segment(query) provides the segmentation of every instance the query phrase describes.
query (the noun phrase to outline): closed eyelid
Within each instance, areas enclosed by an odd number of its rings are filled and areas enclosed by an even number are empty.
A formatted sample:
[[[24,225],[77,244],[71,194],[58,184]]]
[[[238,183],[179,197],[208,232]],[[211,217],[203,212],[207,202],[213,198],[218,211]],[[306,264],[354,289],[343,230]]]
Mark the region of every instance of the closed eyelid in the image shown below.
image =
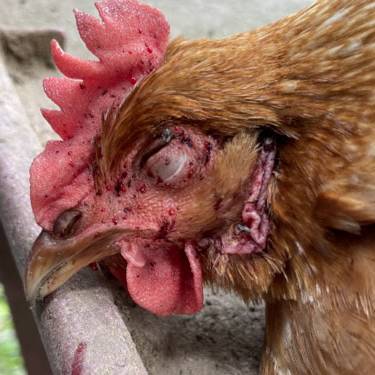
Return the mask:
[[[187,159],[188,159],[186,154],[182,153],[177,157],[172,159],[168,165],[165,165],[160,168],[158,168],[158,175],[163,181],[163,182],[167,183],[174,179],[175,177],[179,175],[186,165]]]
[[[139,168],[143,168],[148,159],[170,143],[173,139],[174,135],[169,128],[165,128],[162,133],[158,138],[154,140],[147,146],[146,147],[146,151],[144,152],[139,160]]]

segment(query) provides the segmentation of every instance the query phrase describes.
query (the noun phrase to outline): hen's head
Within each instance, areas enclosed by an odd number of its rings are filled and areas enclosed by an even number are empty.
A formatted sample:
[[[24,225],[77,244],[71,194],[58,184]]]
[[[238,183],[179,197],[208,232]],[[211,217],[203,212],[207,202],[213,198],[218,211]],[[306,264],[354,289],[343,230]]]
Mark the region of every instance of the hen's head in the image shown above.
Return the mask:
[[[36,158],[30,172],[32,205],[37,221],[43,230],[34,245],[26,276],[26,288],[30,298],[47,295],[83,267],[95,262],[102,262],[125,284],[132,298],[140,305],[156,314],[193,313],[201,308],[203,300],[203,281],[239,292],[245,298],[259,297],[267,292],[272,281],[285,270],[287,261],[307,243],[322,235],[323,229],[313,217],[318,189],[337,169],[334,159],[346,163],[339,158],[341,142],[348,135],[345,126],[336,131],[335,126],[349,116],[336,93],[342,75],[350,72],[353,59],[341,66],[337,63],[316,65],[316,75],[324,74],[325,81],[316,81],[310,70],[316,60],[315,49],[303,47],[315,34],[322,45],[318,57],[326,52],[328,61],[332,58],[326,44],[331,40],[318,35],[330,36],[330,28],[318,28],[331,16],[313,8],[301,16],[284,20],[255,32],[217,41],[174,41],[167,47],[169,26],[159,12],[134,0],[105,0],[97,4],[102,21],[76,11],[77,24],[82,39],[99,60],[87,62],[65,54],[54,41],[51,50],[57,66],[69,78],[54,78],[45,80],[45,92],[62,110],[44,110],[43,114],[63,140],[47,143],[45,151]],[[304,31],[304,18],[315,22],[318,31]],[[277,147],[279,166],[275,165],[276,139],[287,139],[289,145],[279,142]],[[303,268],[303,258],[298,258],[296,271]],[[323,166],[316,157],[317,153],[328,164]]]

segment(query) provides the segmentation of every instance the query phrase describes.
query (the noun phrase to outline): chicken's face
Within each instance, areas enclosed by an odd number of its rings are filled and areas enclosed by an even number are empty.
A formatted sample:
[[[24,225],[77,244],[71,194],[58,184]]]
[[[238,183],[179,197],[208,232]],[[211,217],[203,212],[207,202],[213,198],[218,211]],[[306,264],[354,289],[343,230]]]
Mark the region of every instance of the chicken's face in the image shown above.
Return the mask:
[[[224,144],[192,127],[171,126],[162,127],[160,133],[149,139],[142,139],[121,162],[121,168],[114,177],[105,177],[100,172],[101,154],[98,150],[89,168],[93,175],[86,196],[75,206],[65,210],[45,227],[53,229],[43,231],[35,244],[28,274],[28,288],[31,295],[46,295],[55,289],[75,272],[87,265],[120,254],[110,262],[110,269],[125,283],[133,299],[142,306],[159,315],[175,313],[194,313],[202,307],[202,275],[215,268],[215,264],[219,259],[231,257],[248,257],[264,250],[268,232],[268,225],[265,209],[265,194],[273,161],[274,150],[271,144],[264,145],[262,151],[257,148],[254,136],[239,135]],[[202,263],[207,269],[202,271]]]
[[[31,299],[49,294],[84,266],[101,261],[124,283],[133,299],[141,306],[159,315],[197,312],[203,305],[203,281],[238,290],[246,287],[248,296],[265,292],[276,270],[267,264],[267,241],[270,228],[267,201],[275,157],[275,145],[268,137],[260,137],[257,130],[238,133],[230,136],[211,134],[193,122],[178,118],[155,123],[152,131],[139,135],[131,147],[119,154],[115,169],[107,168],[104,154],[109,152],[106,142],[110,128],[119,123],[124,112],[145,93],[149,97],[157,97],[142,78],[159,65],[165,49],[168,29],[159,13],[135,2],[107,1],[117,6],[110,8],[97,5],[105,24],[81,13],[77,14],[78,28],[87,45],[100,57],[101,63],[84,63],[62,52],[56,44],[52,45],[55,62],[65,74],[82,80],[52,79],[45,81],[46,94],[62,108],[62,112],[48,111],[43,113],[64,140],[49,143],[45,151],[34,161],[31,171],[31,195],[34,212],[43,231],[35,243],[28,267],[25,286]],[[132,14],[141,13],[145,18],[139,27],[139,17],[134,18],[136,33],[128,51],[123,48],[124,42],[118,32],[111,38],[109,33],[113,28],[113,20],[129,19],[128,6],[134,7]],[[93,42],[99,38],[96,34],[100,28],[107,28],[100,48]],[[124,102],[136,80],[140,82],[132,95]],[[107,64],[106,42],[109,46],[111,61]],[[124,54],[132,59],[133,65],[124,63]],[[124,126],[131,130],[135,123],[128,121]],[[154,30],[155,24],[160,35],[157,39]],[[119,50],[113,53],[117,38]],[[129,40],[129,30],[124,33]],[[148,29],[149,35],[140,28]]]

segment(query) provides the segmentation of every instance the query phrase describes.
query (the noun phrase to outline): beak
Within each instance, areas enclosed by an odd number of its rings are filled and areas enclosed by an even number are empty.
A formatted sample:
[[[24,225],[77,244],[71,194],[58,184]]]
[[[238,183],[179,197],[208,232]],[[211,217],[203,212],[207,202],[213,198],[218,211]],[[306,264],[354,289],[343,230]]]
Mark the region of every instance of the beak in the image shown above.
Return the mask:
[[[114,242],[128,233],[126,229],[110,230],[89,233],[84,236],[80,237],[65,239],[57,239],[49,232],[43,230],[35,242],[33,246],[26,270],[25,285],[26,295],[29,301],[34,302],[38,299],[43,298],[55,290],[81,269],[91,263],[99,261],[120,251],[119,247],[114,244]]]

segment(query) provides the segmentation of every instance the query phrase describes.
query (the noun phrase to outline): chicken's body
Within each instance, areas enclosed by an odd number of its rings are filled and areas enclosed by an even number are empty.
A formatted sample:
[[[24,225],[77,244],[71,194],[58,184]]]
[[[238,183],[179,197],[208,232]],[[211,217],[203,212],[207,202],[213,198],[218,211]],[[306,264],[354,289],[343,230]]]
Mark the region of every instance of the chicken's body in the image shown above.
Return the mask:
[[[266,344],[262,362],[262,374],[372,374],[375,370],[375,288],[375,233],[375,2],[370,0],[322,1],[309,8],[269,26],[222,40],[174,41],[168,46],[164,63],[135,88],[118,110],[114,111],[106,118],[101,136],[97,143],[95,174],[96,207],[109,198],[98,187],[124,176],[124,161],[130,160],[135,170],[135,184],[139,183],[137,168],[148,163],[150,152],[138,162],[134,148],[150,146],[138,140],[155,138],[168,125],[155,154],[175,137],[183,146],[172,146],[170,153],[174,156],[183,147],[197,148],[202,174],[187,190],[180,185],[174,191],[166,184],[159,193],[163,200],[167,190],[170,200],[180,203],[173,213],[173,225],[162,223],[156,238],[163,245],[164,238],[181,248],[183,242],[193,276],[189,275],[185,264],[183,273],[197,294],[182,294],[193,302],[187,307],[179,304],[172,308],[176,312],[196,310],[200,303],[198,288],[202,274],[206,283],[237,292],[247,301],[265,299],[267,306]],[[236,244],[238,232],[231,232],[233,225],[247,217],[242,209],[248,184],[256,188],[256,161],[260,148],[269,153],[264,137],[273,139],[277,152],[272,177],[267,181],[265,202],[252,215],[268,213],[270,225],[266,230],[267,247],[248,251],[233,244],[234,251],[227,251],[224,239]],[[129,292],[142,305],[162,315],[172,311],[146,302],[145,297],[136,287]],[[127,249],[121,249],[122,257],[143,271],[144,264]],[[120,279],[133,282],[121,269],[127,266],[123,258],[119,258]],[[166,255],[155,250],[156,268]],[[171,265],[185,261],[172,258],[163,272]],[[242,227],[252,233],[251,221]],[[202,264],[202,272],[195,262],[195,257]],[[181,136],[181,127],[191,134]],[[137,271],[144,283],[145,272]],[[132,199],[138,202],[136,193]],[[51,230],[48,222],[44,227]]]
[[[332,247],[336,246],[345,252],[346,261],[340,267],[318,263],[318,268],[311,273],[328,275],[322,277],[299,292],[296,298],[285,298],[269,299],[267,305],[267,318],[266,349],[263,355],[262,364],[262,374],[281,374],[285,373],[298,374],[372,374],[375,368],[374,351],[375,328],[374,309],[374,295],[373,288],[375,277],[373,268],[374,260],[374,228],[367,228],[360,238],[343,236],[341,240],[333,241]],[[340,275],[335,277],[333,273]]]

